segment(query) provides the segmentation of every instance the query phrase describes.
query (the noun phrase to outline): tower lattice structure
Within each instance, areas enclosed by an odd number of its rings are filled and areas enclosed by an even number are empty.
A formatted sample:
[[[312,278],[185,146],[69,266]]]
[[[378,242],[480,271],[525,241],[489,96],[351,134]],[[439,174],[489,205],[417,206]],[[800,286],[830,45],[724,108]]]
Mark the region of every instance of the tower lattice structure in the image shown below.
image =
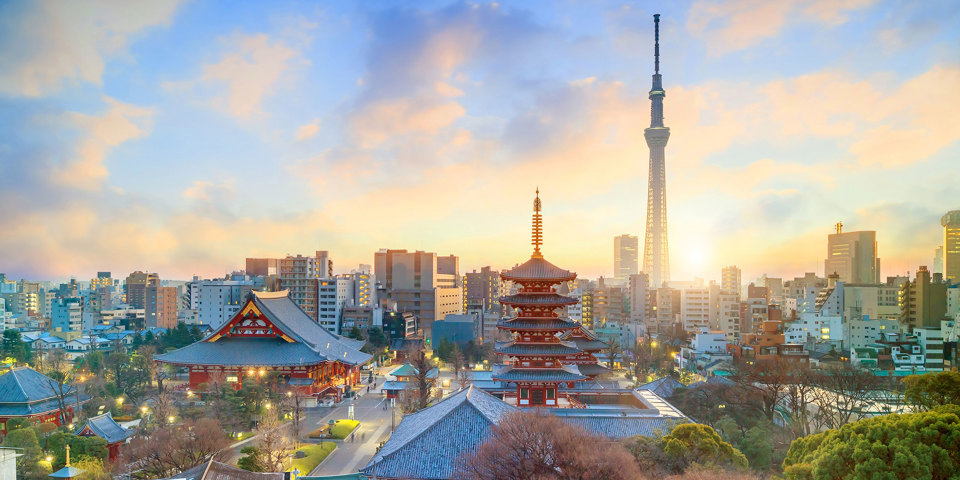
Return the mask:
[[[654,16],[655,30],[655,72],[652,79],[652,88],[649,93],[651,104],[651,125],[643,132],[650,152],[645,236],[643,260],[643,271],[649,275],[652,287],[657,288],[670,279],[667,224],[665,171],[665,150],[670,134],[669,128],[664,126],[663,117],[663,101],[665,94],[662,84],[662,78],[659,72],[659,13]]]

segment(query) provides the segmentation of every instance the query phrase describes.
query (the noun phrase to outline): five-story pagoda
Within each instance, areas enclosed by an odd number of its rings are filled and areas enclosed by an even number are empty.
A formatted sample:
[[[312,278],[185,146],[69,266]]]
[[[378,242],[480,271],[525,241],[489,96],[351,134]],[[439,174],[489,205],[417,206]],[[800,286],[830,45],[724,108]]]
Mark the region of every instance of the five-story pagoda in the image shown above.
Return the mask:
[[[517,294],[500,298],[501,304],[515,308],[520,312],[517,316],[500,320],[497,328],[511,332],[514,340],[507,342],[496,342],[495,351],[506,358],[506,363],[495,365],[492,374],[494,380],[516,384],[516,404],[520,406],[558,406],[558,387],[561,383],[573,388],[574,382],[586,380],[576,365],[563,365],[560,360],[582,352],[574,343],[563,341],[557,336],[576,328],[577,324],[559,316],[557,310],[576,303],[577,299],[558,294],[553,286],[576,279],[576,274],[558,267],[545,260],[540,251],[542,235],[541,203],[538,189],[534,204],[532,241],[534,251],[528,261],[502,273],[500,278],[514,282],[520,286]]]

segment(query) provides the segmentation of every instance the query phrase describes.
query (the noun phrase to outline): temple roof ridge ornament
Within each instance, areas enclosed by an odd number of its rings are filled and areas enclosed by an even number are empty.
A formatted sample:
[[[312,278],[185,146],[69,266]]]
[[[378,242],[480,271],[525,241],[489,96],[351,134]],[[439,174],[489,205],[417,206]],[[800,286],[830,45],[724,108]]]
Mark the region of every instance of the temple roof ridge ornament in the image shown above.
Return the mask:
[[[535,248],[530,258],[543,258],[540,248],[543,242],[542,229],[542,214],[541,216],[542,204],[539,195],[539,188],[537,187],[533,206],[532,233],[532,244]]]

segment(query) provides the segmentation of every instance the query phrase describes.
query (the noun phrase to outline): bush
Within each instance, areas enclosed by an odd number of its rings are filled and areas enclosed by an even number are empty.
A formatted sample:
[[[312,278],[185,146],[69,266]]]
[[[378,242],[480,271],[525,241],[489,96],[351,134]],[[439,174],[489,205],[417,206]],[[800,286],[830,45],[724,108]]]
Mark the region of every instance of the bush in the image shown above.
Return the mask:
[[[866,419],[823,432],[794,440],[783,463],[784,473],[788,479],[841,478],[852,480],[865,480],[877,478],[913,478],[935,480],[955,479],[960,471],[960,405],[944,405],[927,412],[908,414],[892,414]]]
[[[118,422],[125,422],[135,420],[133,419],[137,418],[131,415],[120,415],[115,417],[114,416],[114,420]]]

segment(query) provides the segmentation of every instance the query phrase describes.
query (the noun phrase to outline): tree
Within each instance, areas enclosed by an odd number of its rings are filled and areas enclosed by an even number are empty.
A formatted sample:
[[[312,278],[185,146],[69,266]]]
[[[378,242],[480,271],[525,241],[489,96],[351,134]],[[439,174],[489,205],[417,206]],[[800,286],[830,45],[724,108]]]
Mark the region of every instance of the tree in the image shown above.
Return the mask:
[[[536,413],[514,412],[492,427],[492,435],[474,452],[467,452],[458,463],[458,478],[473,480],[579,479],[612,480],[641,478],[640,471],[628,452],[619,444],[566,423],[553,415]]]
[[[415,392],[415,398],[416,410],[421,410],[428,406],[432,394],[433,380],[430,376],[431,371],[434,367],[432,360],[428,358],[423,350],[418,350],[409,356],[409,361],[415,372],[413,376],[413,380]]]
[[[68,405],[68,401],[67,397],[69,390],[67,383],[69,381],[71,369],[69,363],[68,357],[65,351],[61,349],[54,349],[49,352],[47,364],[48,368],[49,386],[51,390],[55,395],[57,402],[61,424],[65,425],[69,423]]]
[[[257,445],[256,462],[260,471],[269,472],[280,472],[285,470],[285,462],[289,456],[288,451],[293,447],[290,438],[282,432],[284,426],[280,420],[276,408],[267,408],[262,417],[257,429]]]
[[[817,388],[813,392],[813,401],[817,408],[817,421],[827,427],[836,429],[850,422],[861,420],[869,414],[872,403],[879,391],[880,379],[870,371],[848,364],[827,369],[815,377],[817,381]]]
[[[23,453],[22,457],[17,458],[17,465],[16,470],[18,475],[24,478],[43,478],[46,472],[41,471],[38,464],[38,460],[40,460],[41,451],[35,429],[31,427],[27,426],[8,431],[3,441],[3,446],[7,447],[21,449],[16,453]]]
[[[453,370],[454,376],[455,379],[459,380],[461,371],[463,371],[466,366],[465,358],[462,352],[457,344],[454,344],[453,349],[451,353],[450,363]]]
[[[163,478],[188,469],[200,464],[209,459],[222,460],[230,455],[226,448],[230,445],[230,441],[217,420],[210,418],[202,418],[196,421],[188,420],[175,425],[163,425],[148,435],[139,435],[123,446],[121,453],[123,463],[131,467],[136,466],[139,475],[145,478]]]
[[[77,478],[80,480],[111,480],[112,477],[105,467],[103,461],[99,459],[86,457],[76,461],[71,460],[71,465],[83,471]]]
[[[740,443],[740,450],[744,455],[752,468],[759,470],[763,470],[770,467],[774,453],[774,446],[772,440],[771,428],[764,428],[764,426],[758,425],[748,429]]]
[[[371,327],[368,331],[368,337],[367,342],[378,349],[382,349],[387,346],[388,342],[383,330],[379,327]]]
[[[918,410],[923,411],[930,410],[939,406],[950,404],[960,405],[960,372],[956,371],[937,372],[918,375],[912,375],[905,378],[906,389],[905,394],[906,400]]]
[[[866,480],[879,478],[944,480],[955,478],[960,470],[960,405],[945,405],[926,412],[877,416],[794,440],[783,463],[784,473],[788,479],[802,480],[842,478],[848,480]]]
[[[781,404],[786,394],[786,387],[790,382],[790,361],[778,356],[771,360],[747,364],[746,363],[738,365],[731,379],[744,391],[759,400],[761,413],[770,421],[774,421],[774,415]]]
[[[679,460],[685,467],[695,463],[706,466],[745,468],[748,464],[746,457],[738,450],[721,438],[713,428],[707,425],[688,423],[678,425],[667,435],[662,438],[663,449],[666,454]]]
[[[604,349],[608,356],[609,369],[613,370],[615,362],[623,356],[624,349],[618,340],[614,339],[615,340],[610,341],[606,349]]]
[[[88,458],[92,459],[105,460],[108,458],[108,451],[106,441],[99,437],[88,437],[72,435],[72,432],[59,431],[50,435],[46,442],[46,450],[53,454],[54,459],[52,464],[55,471],[65,465],[66,457],[66,445],[70,445],[70,452],[71,460],[80,460]]]
[[[19,331],[14,329],[5,329],[2,335],[2,344],[0,348],[4,357],[13,357],[19,363],[26,363],[30,361],[31,355],[31,349],[30,344],[24,342]]]
[[[348,335],[348,338],[359,340],[365,340],[362,330],[358,326],[354,325],[352,329],[350,331]]]
[[[434,344],[434,352],[436,357],[443,362],[448,363],[451,361],[451,355],[453,351],[455,344],[454,344],[445,338],[442,338]]]
[[[295,448],[299,448],[300,444],[299,442],[302,430],[305,397],[299,388],[294,387],[287,391],[287,399],[286,404],[291,414],[291,431]]]

